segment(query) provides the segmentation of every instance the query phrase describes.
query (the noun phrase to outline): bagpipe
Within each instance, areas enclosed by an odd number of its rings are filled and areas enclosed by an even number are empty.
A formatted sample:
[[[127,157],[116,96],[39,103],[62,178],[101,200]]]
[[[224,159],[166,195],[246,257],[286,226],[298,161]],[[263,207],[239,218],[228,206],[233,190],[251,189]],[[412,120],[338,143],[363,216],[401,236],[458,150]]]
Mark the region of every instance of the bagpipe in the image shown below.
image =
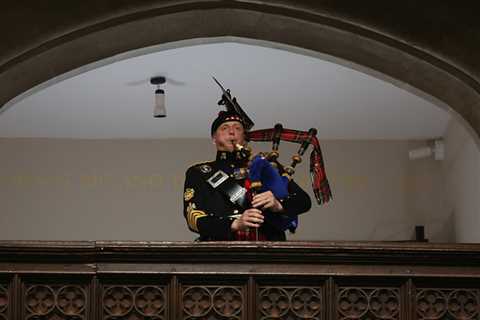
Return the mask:
[[[324,162],[319,142],[316,136],[318,131],[314,128],[304,131],[283,128],[282,124],[277,124],[272,128],[249,131],[254,125],[253,121],[249,118],[232,95],[229,89],[225,90],[223,86],[213,77],[214,81],[218,84],[222,91],[222,96],[218,103],[226,108],[228,112],[235,112],[242,118],[247,141],[272,141],[272,149],[268,152],[263,152],[253,155],[249,147],[237,145],[236,148],[241,157],[248,160],[248,177],[250,181],[250,188],[253,193],[271,191],[277,199],[281,200],[289,197],[288,185],[294,174],[296,166],[302,162],[302,157],[310,145],[313,147],[310,156],[310,174],[312,182],[312,187],[317,203],[322,204],[332,199],[332,194],[326,174]],[[298,224],[298,218],[274,213],[265,213],[265,221],[274,225],[278,230],[294,232]],[[279,146],[281,141],[285,141],[300,144],[298,151],[291,157],[292,161],[289,166],[283,166],[279,161]]]

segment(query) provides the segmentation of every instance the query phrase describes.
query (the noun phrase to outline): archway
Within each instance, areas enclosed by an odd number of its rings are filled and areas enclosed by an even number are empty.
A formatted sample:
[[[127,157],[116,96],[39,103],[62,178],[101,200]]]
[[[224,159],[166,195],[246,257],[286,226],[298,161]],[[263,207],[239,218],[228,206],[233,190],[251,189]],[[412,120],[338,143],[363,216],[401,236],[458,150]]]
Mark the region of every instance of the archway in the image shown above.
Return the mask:
[[[228,37],[245,38],[299,48],[339,58],[357,68],[435,101],[437,106],[451,110],[463,124],[478,145],[480,129],[479,71],[475,62],[475,55],[479,48],[475,41],[477,25],[472,25],[471,13],[467,9],[450,8],[442,4],[425,2],[411,10],[413,6],[376,3],[370,6],[317,3],[310,1],[266,1],[259,3],[232,0],[228,1],[132,1],[127,4],[104,5],[88,0],[81,7],[73,5],[64,8],[60,2],[52,0],[48,3],[62,9],[57,11],[40,4],[36,5],[40,11],[12,6],[13,10],[3,10],[5,27],[17,29],[0,46],[0,106],[7,107],[14,97],[56,78],[100,60],[114,57],[129,51],[158,45],[187,40],[201,41],[206,38]],[[421,25],[421,19],[427,17],[432,25]],[[12,12],[28,14],[21,20]],[[442,33],[442,39],[438,39],[438,33]]]
[[[355,18],[341,15],[341,9],[318,4],[309,6],[290,1],[283,5],[274,2],[258,4],[236,1],[222,2],[197,2],[184,3],[173,1],[166,4],[134,4],[112,8],[100,8],[97,12],[92,10],[82,24],[64,26],[43,30],[45,39],[27,50],[5,57],[0,68],[0,104],[3,105],[16,96],[37,85],[87,64],[132,50],[168,42],[208,37],[221,37],[230,36],[254,39],[289,45],[331,55],[364,67],[391,81],[437,100],[437,105],[450,106],[471,129],[478,145],[480,129],[479,84],[475,79],[452,63],[437,58],[435,54],[427,52],[405,42],[403,38],[384,35],[381,29],[370,28],[357,22]],[[114,10],[116,15],[106,15],[109,9]]]

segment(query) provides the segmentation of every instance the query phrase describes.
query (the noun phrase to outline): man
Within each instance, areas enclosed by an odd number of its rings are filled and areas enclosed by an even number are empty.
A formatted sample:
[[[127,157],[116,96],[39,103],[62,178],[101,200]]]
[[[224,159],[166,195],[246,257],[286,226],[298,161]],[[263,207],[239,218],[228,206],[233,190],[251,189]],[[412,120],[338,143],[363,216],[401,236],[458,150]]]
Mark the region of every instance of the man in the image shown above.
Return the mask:
[[[184,215],[190,230],[200,234],[200,240],[260,240],[279,241],[286,240],[285,232],[266,220],[263,212],[269,212],[294,217],[309,210],[311,206],[310,196],[291,180],[288,185],[289,196],[284,199],[277,199],[271,191],[262,192],[251,197],[250,206],[245,207],[231,201],[231,197],[215,188],[211,180],[216,177],[215,173],[226,173],[232,184],[248,187],[249,182],[245,173],[247,165],[246,161],[240,157],[235,145],[246,145],[244,125],[240,116],[234,112],[221,111],[212,124],[211,129],[212,140],[217,150],[216,160],[195,165],[187,169],[184,192]]]

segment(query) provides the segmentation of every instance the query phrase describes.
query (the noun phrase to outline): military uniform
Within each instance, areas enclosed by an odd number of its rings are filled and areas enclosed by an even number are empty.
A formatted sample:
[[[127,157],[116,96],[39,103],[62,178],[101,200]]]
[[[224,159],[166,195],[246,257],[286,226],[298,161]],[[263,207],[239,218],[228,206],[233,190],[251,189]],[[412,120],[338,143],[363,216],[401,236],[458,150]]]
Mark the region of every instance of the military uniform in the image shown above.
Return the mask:
[[[240,185],[244,186],[246,177],[238,174],[246,165],[244,161],[240,160],[236,152],[217,151],[217,156],[215,161],[206,162],[194,165],[187,170],[184,191],[184,215],[190,230],[199,234],[201,240],[207,241],[212,240],[236,240],[235,232],[231,230],[231,225],[233,221],[232,215],[243,213],[245,209],[231,202],[228,197],[212,187],[205,179],[205,175],[212,174],[220,170],[226,173]],[[311,201],[309,195],[298,186],[294,181],[290,181],[288,186],[289,194],[287,198],[280,200],[284,209],[283,214],[293,217],[309,210],[311,206]],[[266,240],[273,241],[279,241],[286,240],[285,232],[276,228],[266,220],[259,229],[259,232],[265,236]]]

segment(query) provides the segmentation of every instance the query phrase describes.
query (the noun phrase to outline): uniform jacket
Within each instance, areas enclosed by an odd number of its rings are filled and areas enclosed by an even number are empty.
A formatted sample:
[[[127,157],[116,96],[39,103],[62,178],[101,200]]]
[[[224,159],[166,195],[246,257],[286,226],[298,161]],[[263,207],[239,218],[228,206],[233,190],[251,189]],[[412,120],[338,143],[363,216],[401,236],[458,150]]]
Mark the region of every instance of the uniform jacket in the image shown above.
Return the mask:
[[[215,161],[206,162],[194,165],[187,170],[184,188],[184,215],[190,230],[199,234],[201,240],[234,240],[234,232],[230,229],[234,218],[230,215],[241,214],[244,209],[234,204],[223,194],[215,189],[206,182],[204,172],[215,172],[221,170],[233,177],[234,172],[240,168],[245,167],[245,163],[237,159],[236,153],[219,151]],[[289,195],[286,199],[280,199],[284,210],[283,214],[290,216],[296,216],[309,210],[311,206],[311,201],[309,195],[303,190],[292,180],[288,184]],[[285,232],[277,229],[265,221],[259,230],[266,236],[267,240],[274,241],[281,241],[286,239]],[[235,180],[243,186],[245,179]]]

